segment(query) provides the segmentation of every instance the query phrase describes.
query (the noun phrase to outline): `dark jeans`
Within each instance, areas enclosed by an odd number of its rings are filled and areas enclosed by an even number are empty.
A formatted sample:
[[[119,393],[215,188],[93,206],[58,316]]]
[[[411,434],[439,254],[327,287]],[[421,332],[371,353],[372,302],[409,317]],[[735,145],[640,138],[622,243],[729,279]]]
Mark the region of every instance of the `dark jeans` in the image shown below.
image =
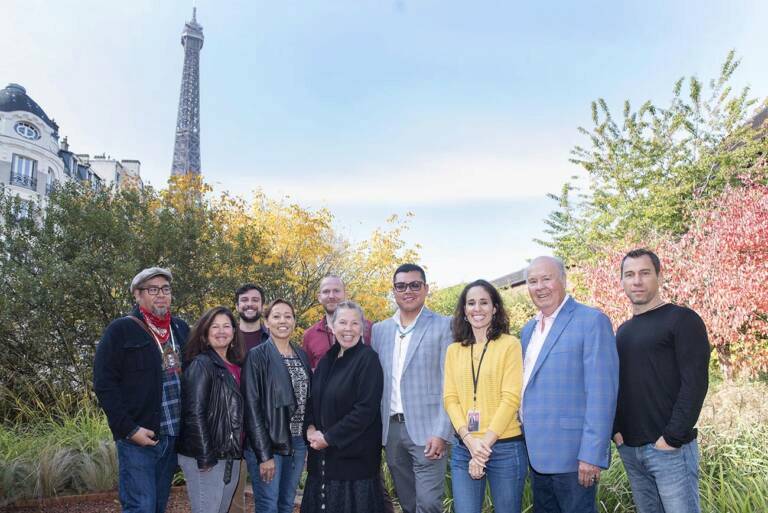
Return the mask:
[[[244,451],[248,469],[252,481],[256,513],[293,513],[296,494],[298,486],[304,466],[307,449],[303,437],[292,437],[292,443],[293,453],[289,455],[274,455],[275,465],[275,471],[274,478],[270,483],[266,483],[260,479],[259,464],[254,453],[249,450]]]
[[[455,513],[480,513],[485,495],[486,483],[490,486],[491,494],[495,511],[507,513],[521,513],[523,490],[528,469],[527,451],[523,441],[513,441],[493,444],[493,451],[486,465],[486,476],[476,480],[469,475],[468,467],[472,455],[464,445],[457,444],[452,447],[450,465]]]
[[[649,444],[638,447],[619,446],[618,450],[626,470],[630,482],[635,506],[638,513],[700,513],[698,482],[699,453],[697,443],[695,439],[679,448],[672,450],[661,450],[656,448],[654,444]]]
[[[160,436],[158,443],[154,446],[141,447],[128,440],[116,440],[119,468],[119,497],[123,513],[164,513],[168,499],[173,476],[177,466],[177,457],[175,447],[176,437],[166,436]]]
[[[532,484],[534,504],[533,513],[596,513],[596,484],[588,487],[582,487],[578,482],[578,472],[558,474],[541,474],[531,469]]]

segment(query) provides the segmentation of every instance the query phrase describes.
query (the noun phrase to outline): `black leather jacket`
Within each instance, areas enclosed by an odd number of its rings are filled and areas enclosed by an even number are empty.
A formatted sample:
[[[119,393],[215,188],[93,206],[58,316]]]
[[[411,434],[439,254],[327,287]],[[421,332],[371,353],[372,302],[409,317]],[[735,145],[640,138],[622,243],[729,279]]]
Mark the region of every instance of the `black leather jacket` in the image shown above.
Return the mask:
[[[289,373],[281,355],[271,338],[267,341],[249,351],[243,366],[241,384],[245,401],[246,448],[250,448],[255,454],[260,464],[272,458],[274,454],[287,455],[292,452],[290,427],[290,420],[297,406]],[[292,343],[292,348],[303,364],[310,379],[312,375],[307,356],[303,349]],[[303,430],[305,434],[307,425],[305,419]],[[311,404],[311,400],[308,396],[306,404]]]
[[[180,454],[196,458],[199,468],[214,466],[220,459],[238,459],[242,457],[243,410],[243,397],[235,379],[220,356],[214,351],[210,349],[195,357],[182,373],[182,427],[178,450]]]

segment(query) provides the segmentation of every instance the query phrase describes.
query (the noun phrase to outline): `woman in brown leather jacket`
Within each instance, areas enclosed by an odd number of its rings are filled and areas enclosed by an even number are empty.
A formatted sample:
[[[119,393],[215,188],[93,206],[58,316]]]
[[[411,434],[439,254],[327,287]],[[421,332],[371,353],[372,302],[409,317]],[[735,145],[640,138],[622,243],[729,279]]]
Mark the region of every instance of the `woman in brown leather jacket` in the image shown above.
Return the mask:
[[[182,428],[178,451],[179,464],[184,472],[189,497],[193,513],[217,513],[227,511],[238,482],[243,438],[243,399],[240,389],[240,363],[243,357],[243,343],[236,335],[236,325],[233,313],[222,305],[206,312],[195,325],[186,346],[185,361],[190,362],[185,366],[182,376]]]

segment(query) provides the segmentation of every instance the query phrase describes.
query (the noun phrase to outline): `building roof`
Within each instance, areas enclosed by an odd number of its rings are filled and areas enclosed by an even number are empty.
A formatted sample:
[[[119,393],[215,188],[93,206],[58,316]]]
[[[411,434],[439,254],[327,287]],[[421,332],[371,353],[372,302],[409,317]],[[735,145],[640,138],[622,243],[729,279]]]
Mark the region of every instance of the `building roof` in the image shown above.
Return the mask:
[[[768,118],[768,107],[765,107],[752,118],[749,122],[751,124],[752,128],[756,130],[762,128],[762,127]]]
[[[44,121],[54,132],[58,132],[58,125],[52,120],[47,115],[37,103],[26,94],[25,88],[15,83],[11,83],[0,91],[0,111],[8,112],[21,111],[32,113]]]
[[[522,269],[498,278],[491,281],[491,284],[498,288],[504,289],[507,288],[513,288],[517,286],[521,285],[525,283],[524,273],[525,269]]]

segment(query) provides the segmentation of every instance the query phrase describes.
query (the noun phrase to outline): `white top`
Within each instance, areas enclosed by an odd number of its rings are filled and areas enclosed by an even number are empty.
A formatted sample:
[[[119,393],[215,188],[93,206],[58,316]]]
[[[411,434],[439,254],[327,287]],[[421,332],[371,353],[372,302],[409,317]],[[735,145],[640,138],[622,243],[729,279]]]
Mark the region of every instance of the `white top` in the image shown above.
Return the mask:
[[[404,328],[400,321],[400,313],[399,308],[394,314],[393,319],[397,326],[394,337],[392,374],[392,390],[390,404],[390,415],[399,414],[404,413],[401,394],[401,388],[400,384],[404,365],[410,342],[414,330],[423,310],[423,306],[414,320],[408,327]]]
[[[536,323],[529,343],[526,350],[523,364],[524,370],[521,400],[521,405],[525,392],[526,388],[544,343],[554,323],[557,316],[570,296],[566,294],[565,298],[554,312],[550,315],[546,316],[540,311],[535,317]],[[522,420],[522,407],[519,411]]]

